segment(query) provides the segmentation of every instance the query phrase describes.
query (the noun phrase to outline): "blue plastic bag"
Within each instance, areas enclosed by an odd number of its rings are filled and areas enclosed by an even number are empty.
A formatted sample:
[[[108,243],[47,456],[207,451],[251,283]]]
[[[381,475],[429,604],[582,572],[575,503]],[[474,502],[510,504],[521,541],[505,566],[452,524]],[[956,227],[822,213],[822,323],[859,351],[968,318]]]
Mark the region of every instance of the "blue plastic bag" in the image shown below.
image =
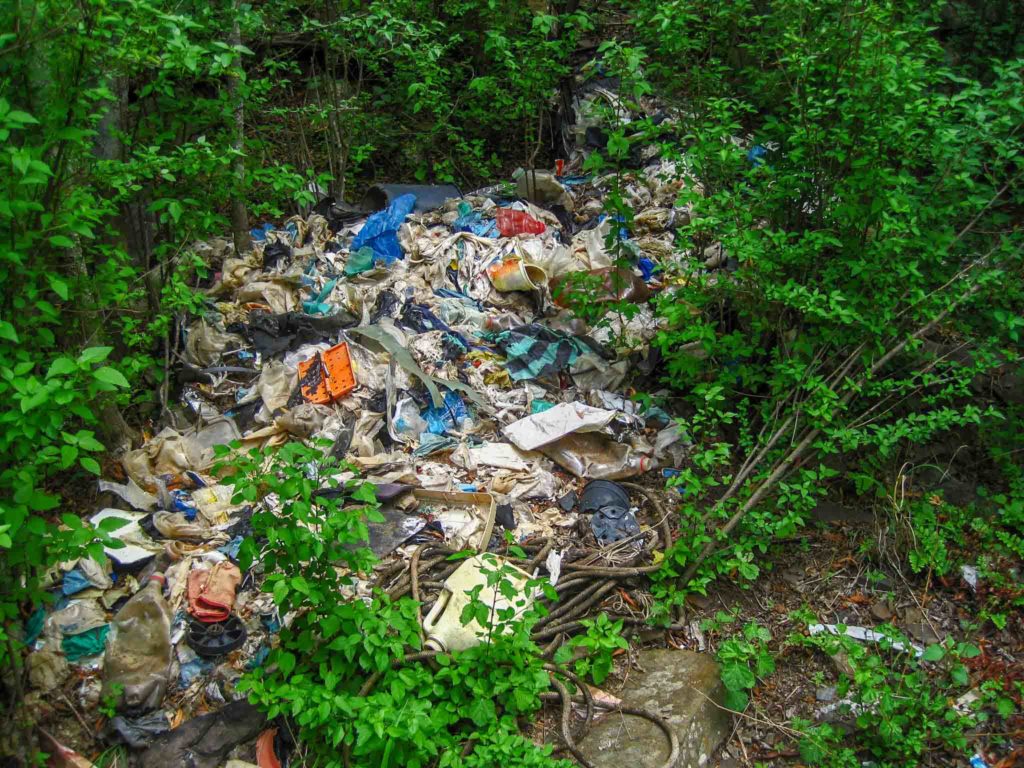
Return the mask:
[[[451,428],[459,428],[469,415],[468,409],[462,399],[454,392],[449,390],[445,392],[443,406],[438,408],[431,406],[422,412],[422,417],[427,423],[429,432],[438,435],[443,435]]]
[[[412,194],[406,194],[395,198],[387,208],[371,215],[353,241],[350,251],[355,252],[365,245],[370,247],[385,264],[391,264],[404,257],[397,236],[397,231],[415,205],[416,197]]]

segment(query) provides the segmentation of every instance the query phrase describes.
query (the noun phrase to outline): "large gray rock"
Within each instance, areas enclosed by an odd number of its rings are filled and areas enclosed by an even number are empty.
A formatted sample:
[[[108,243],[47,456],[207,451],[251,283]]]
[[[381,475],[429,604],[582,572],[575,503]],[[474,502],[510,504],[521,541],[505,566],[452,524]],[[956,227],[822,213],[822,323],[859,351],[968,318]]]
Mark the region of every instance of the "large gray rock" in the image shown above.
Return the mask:
[[[674,728],[680,743],[680,755],[676,768],[700,768],[708,764],[714,751],[731,731],[731,716],[711,702],[722,702],[725,694],[717,664],[706,654],[666,649],[640,650],[638,660],[644,671],[631,673],[622,692],[615,692],[625,706],[648,710],[665,718]],[[668,757],[668,743],[663,733],[651,722],[640,718],[618,714],[612,710],[595,723],[581,745],[581,751],[599,768],[659,768]]]

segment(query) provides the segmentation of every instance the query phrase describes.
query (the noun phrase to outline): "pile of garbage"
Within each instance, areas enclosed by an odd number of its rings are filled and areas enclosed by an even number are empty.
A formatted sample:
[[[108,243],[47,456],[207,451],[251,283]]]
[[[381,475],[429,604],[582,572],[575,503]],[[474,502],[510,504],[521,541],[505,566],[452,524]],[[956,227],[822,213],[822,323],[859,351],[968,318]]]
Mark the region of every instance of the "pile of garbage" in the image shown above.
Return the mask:
[[[110,706],[120,713],[106,724],[105,741],[166,755],[168,739],[187,732],[178,726],[201,716],[214,717],[237,698],[233,685],[243,673],[262,664],[287,616],[281,616],[253,573],[242,573],[237,557],[253,516],[212,473],[215,446],[233,443],[269,450],[291,441],[326,440],[376,487],[386,522],[371,524],[369,545],[382,560],[371,584],[398,596],[411,590],[423,600],[428,647],[455,651],[476,641],[444,617],[436,590],[415,592],[421,570],[456,596],[473,582],[477,561],[448,562],[451,550],[500,551],[509,535],[529,552],[522,578],[544,573],[571,598],[539,628],[538,640],[556,638],[612,597],[642,625],[644,605],[618,596],[615,584],[657,567],[656,551],[671,543],[662,503],[664,482],[684,461],[688,442],[669,412],[627,396],[659,362],[649,344],[659,326],[649,301],[664,288],[660,266],[673,250],[673,228],[687,220],[687,211],[673,207],[680,187],[672,168],[657,163],[627,178],[625,192],[637,211],[631,231],[603,213],[606,181],[531,170],[517,173],[513,184],[462,195],[452,187],[375,187],[370,198],[380,209],[368,214],[326,202],[309,214],[253,229],[253,250],[239,257],[222,239],[195,245],[213,272],[204,313],[181,322],[166,426],[124,457],[122,478],[99,483],[106,502],[90,520],[96,526],[114,517],[124,524],[113,532],[126,546],[106,549],[106,564],[83,558],[51,573],[58,601],[26,626],[32,687],[41,697],[59,689],[81,711]],[[628,301],[630,313],[612,312],[588,326],[567,306],[561,289],[582,272],[596,280],[591,302]],[[252,739],[263,723],[234,712],[238,739]],[[260,735],[259,766],[274,764],[274,735]],[[235,744],[221,745],[209,752],[221,760]],[[643,476],[647,487],[618,482]]]

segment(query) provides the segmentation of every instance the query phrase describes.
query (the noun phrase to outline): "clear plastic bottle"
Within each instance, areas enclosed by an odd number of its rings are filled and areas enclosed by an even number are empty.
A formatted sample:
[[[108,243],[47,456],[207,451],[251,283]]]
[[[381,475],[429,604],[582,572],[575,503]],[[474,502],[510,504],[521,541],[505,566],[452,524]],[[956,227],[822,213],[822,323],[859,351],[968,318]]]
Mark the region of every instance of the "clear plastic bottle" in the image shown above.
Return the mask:
[[[166,691],[172,658],[172,649],[170,641],[171,611],[163,595],[164,575],[152,574],[145,586],[128,601],[115,616],[107,640],[103,673],[103,696],[111,696],[116,692],[115,684],[121,686],[118,705],[125,708],[147,710],[159,707]]]
[[[636,451],[634,447],[626,443],[616,442],[605,435],[594,433],[574,433],[538,449],[545,455],[578,477],[612,480],[625,479],[639,475],[658,467],[658,461]]]

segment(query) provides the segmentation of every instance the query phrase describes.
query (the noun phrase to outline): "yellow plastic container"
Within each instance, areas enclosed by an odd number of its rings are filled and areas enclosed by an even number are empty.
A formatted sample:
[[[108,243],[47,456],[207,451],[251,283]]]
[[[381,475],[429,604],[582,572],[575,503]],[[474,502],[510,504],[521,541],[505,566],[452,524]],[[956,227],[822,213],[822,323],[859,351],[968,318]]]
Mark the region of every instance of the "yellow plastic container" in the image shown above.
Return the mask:
[[[451,652],[465,650],[487,641],[492,633],[475,619],[464,626],[461,621],[462,612],[471,599],[468,593],[478,586],[482,587],[479,598],[483,603],[491,607],[491,624],[499,624],[498,612],[513,607],[516,612],[513,621],[519,618],[534,601],[534,592],[526,589],[530,575],[497,555],[485,553],[468,559],[446,580],[444,588],[423,623],[427,648],[444,652]],[[492,571],[500,567],[511,571],[503,578],[511,582],[518,595],[512,600],[505,598],[499,590],[487,585],[487,575],[481,571],[482,567]],[[510,622],[503,622],[506,635],[511,630]]]

